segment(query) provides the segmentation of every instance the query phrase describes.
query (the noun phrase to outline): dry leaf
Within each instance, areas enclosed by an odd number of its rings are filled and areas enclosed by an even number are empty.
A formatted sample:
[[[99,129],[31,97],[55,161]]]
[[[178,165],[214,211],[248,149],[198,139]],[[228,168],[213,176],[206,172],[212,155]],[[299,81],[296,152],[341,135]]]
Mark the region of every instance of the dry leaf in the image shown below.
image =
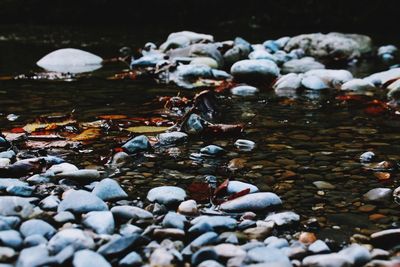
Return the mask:
[[[139,134],[146,133],[159,133],[164,132],[170,128],[171,127],[167,127],[149,126],[138,126],[134,127],[130,127],[125,130],[132,132],[133,133],[141,133]]]

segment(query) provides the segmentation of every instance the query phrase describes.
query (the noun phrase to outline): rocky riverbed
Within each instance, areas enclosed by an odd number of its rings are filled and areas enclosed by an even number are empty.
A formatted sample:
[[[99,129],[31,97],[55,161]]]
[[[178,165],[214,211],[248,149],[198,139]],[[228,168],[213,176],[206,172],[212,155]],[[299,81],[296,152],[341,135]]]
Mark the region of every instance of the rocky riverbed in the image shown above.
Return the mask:
[[[319,33],[280,38],[252,44],[241,38],[219,42],[211,35],[184,31],[170,34],[165,42],[158,44],[146,43],[137,57],[128,47],[121,49],[121,57],[104,60],[99,56],[77,49],[60,49],[44,57],[36,63],[45,70],[3,78],[5,97],[1,118],[0,157],[0,261],[6,266],[400,266],[398,250],[400,244],[398,171],[400,140],[398,135],[400,72],[397,49],[394,45],[375,46],[371,37],[355,34]],[[32,99],[18,98],[18,91],[11,97],[10,91],[19,85],[45,87]],[[49,104],[48,90],[61,84],[79,89],[71,96],[68,88]],[[102,80],[102,85],[113,90],[93,94],[91,80]],[[139,84],[140,93],[127,90],[131,84]],[[66,113],[74,105],[81,107],[71,113]]]

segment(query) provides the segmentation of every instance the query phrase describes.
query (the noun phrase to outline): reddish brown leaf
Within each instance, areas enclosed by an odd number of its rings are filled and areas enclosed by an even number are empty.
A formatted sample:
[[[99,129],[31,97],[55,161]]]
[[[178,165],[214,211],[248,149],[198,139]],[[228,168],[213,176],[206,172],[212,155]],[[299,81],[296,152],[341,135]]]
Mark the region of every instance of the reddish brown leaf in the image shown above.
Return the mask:
[[[212,124],[214,125],[209,125],[204,129],[203,134],[208,135],[214,136],[217,135],[237,135],[241,133],[242,133],[244,126],[241,124],[236,124],[232,125],[226,124]]]
[[[117,114],[115,115],[104,115],[98,116],[98,118],[106,120],[118,120],[127,118],[127,116],[125,115]]]
[[[229,183],[229,179],[227,179],[215,189],[214,194],[214,198],[222,197],[222,196],[226,194],[228,185]]]
[[[245,189],[232,195],[227,198],[227,201],[235,199],[248,194],[250,193],[250,188],[246,188],[248,189]]]
[[[12,133],[25,133],[25,130],[21,127],[17,127],[19,128],[14,128],[9,131]]]
[[[202,202],[207,201],[210,199],[210,189],[208,184],[206,183],[198,182],[194,182],[188,186],[187,190],[189,194],[190,197],[198,202]]]

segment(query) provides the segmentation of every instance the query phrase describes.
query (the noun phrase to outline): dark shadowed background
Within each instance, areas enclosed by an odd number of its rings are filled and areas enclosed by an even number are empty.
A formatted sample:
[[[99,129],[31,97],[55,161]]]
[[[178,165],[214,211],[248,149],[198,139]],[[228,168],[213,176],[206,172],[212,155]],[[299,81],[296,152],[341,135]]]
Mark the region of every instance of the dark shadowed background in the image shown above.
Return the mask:
[[[320,31],[333,31],[356,32],[378,34],[399,34],[397,5],[398,1],[392,0],[381,1],[355,0],[260,0],[234,1],[200,0],[196,1],[184,0],[140,0],[68,0],[0,0],[0,23],[4,24],[67,25],[92,25],[117,26],[127,28],[133,31],[156,30],[161,27],[166,30],[172,31],[184,28],[212,33],[217,27],[219,32],[240,32],[244,34],[252,34],[260,31],[298,33]]]

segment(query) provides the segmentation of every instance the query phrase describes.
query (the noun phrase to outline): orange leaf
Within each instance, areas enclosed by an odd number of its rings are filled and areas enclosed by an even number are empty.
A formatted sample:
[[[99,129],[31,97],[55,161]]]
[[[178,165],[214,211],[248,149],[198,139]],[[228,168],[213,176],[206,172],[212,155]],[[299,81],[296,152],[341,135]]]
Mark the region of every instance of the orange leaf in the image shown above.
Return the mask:
[[[98,116],[98,118],[106,120],[118,120],[127,118],[127,116],[125,115],[121,115],[118,114],[114,115],[104,115]]]
[[[95,139],[101,136],[101,130],[97,128],[90,128],[83,131],[83,132],[72,138],[71,139],[71,140],[76,141],[87,141]]]

